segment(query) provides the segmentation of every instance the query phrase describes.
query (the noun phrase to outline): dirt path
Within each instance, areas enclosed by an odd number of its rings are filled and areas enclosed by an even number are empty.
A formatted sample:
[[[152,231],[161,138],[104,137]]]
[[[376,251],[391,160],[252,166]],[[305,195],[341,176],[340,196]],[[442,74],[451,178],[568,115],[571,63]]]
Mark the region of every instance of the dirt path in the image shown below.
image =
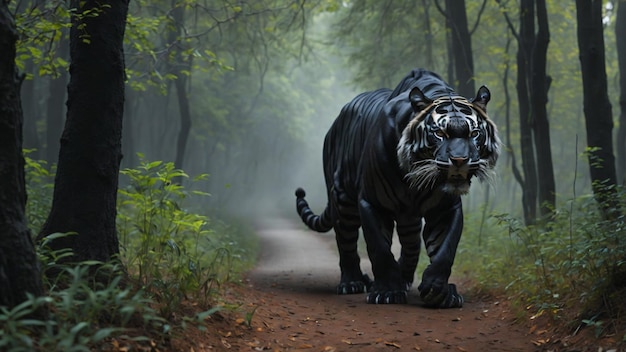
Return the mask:
[[[231,339],[230,332],[224,334],[223,344],[233,350],[283,351],[296,350],[323,351],[435,351],[443,350],[464,351],[536,351],[532,340],[536,336],[527,336],[525,328],[514,324],[511,315],[503,305],[493,302],[486,302],[467,297],[463,308],[446,310],[426,309],[418,305],[418,295],[415,288],[409,293],[409,305],[366,305],[364,295],[335,295],[334,289],[339,277],[338,259],[332,234],[321,235],[305,230],[298,222],[285,220],[272,220],[260,225],[262,252],[258,265],[249,276],[249,291],[254,296],[246,298],[250,312],[255,308],[249,329],[237,339]],[[363,264],[364,270],[369,271],[369,264]]]

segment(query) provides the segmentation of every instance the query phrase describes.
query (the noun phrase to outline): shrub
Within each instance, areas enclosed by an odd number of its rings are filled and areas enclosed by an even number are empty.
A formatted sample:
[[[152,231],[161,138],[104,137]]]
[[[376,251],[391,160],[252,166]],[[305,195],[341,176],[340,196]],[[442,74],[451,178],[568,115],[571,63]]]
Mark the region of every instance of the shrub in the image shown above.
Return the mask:
[[[497,214],[485,225],[487,234],[479,247],[477,240],[477,220],[471,214],[466,226],[466,233],[459,250],[459,267],[472,275],[482,288],[496,294],[507,294],[515,305],[524,309],[533,308],[536,314],[550,313],[553,319],[567,318],[564,322],[606,327],[613,324],[597,324],[602,319],[612,320],[624,316],[626,306],[621,298],[626,292],[626,221],[623,215],[610,221],[603,219],[602,214],[592,196],[584,196],[570,201],[569,206],[557,209],[552,220],[542,225],[525,226],[517,219],[506,214]],[[571,319],[575,315],[579,319]]]
[[[235,240],[236,234],[233,227],[191,211],[187,208],[185,203],[191,195],[206,197],[206,193],[186,190],[179,182],[189,177],[181,170],[175,169],[173,163],[143,162],[137,169],[125,169],[121,173],[129,178],[128,186],[119,190],[118,230],[124,263],[132,277],[160,303],[161,314],[166,317],[176,310],[184,299],[193,297],[206,306],[212,294],[241,266],[240,261],[249,260],[254,256],[246,256],[247,249]],[[209,175],[199,175],[194,182],[206,179]]]
[[[71,236],[76,234],[52,234],[38,244],[37,251],[43,273],[42,277],[47,294],[42,297],[32,297],[12,309],[0,306],[0,351],[89,351],[96,347],[105,350],[127,350],[130,345],[144,344],[149,349],[166,345],[167,336],[172,328],[171,314],[179,308],[183,298],[199,300],[208,309],[190,316],[183,316],[176,327],[184,328],[189,324],[201,325],[206,317],[218,311],[220,307],[208,307],[221,284],[249,266],[253,259],[254,241],[245,241],[243,246],[238,241],[245,229],[195,213],[182,204],[192,196],[209,196],[205,193],[186,190],[179,182],[188,176],[181,170],[174,169],[172,162],[143,162],[138,168],[122,170],[122,175],[128,177],[128,187],[118,190],[118,230],[121,246],[121,257],[109,263],[90,261],[74,264],[58,264],[71,254],[70,250],[50,251],[46,242],[59,236]],[[46,168],[45,162],[32,160],[26,156],[26,176],[28,196],[27,215],[31,228],[39,229],[46,219],[52,200],[54,174]],[[60,273],[50,282],[45,274],[49,270]],[[208,175],[201,175],[193,181],[205,179]]]
[[[116,263],[85,262],[75,265],[56,265],[57,260],[67,254],[67,250],[56,252],[48,251],[45,239],[38,249],[43,268],[53,268],[60,273],[54,282],[45,281],[48,294],[39,298],[31,296],[24,302],[9,310],[5,307],[0,307],[0,351],[90,351],[95,346],[114,343],[123,345],[127,342],[138,343],[143,340],[146,345],[157,343],[141,333],[135,333],[132,338],[127,335],[130,330],[139,328],[151,332],[150,336],[161,336],[160,341],[164,340],[167,324],[151,307],[150,300],[143,291],[119,285],[124,276],[120,274],[112,276],[108,282],[91,282],[93,269],[121,273]],[[53,237],[61,235],[56,233]]]

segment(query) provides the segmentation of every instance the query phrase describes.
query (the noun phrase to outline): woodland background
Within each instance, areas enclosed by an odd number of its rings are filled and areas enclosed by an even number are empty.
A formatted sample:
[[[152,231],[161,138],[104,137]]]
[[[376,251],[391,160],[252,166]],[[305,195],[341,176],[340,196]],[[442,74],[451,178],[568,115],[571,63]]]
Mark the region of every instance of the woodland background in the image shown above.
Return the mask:
[[[492,202],[511,214],[520,215],[521,188],[511,172],[511,153],[516,154],[517,169],[522,166],[516,80],[520,7],[515,1],[465,3],[467,38],[459,43],[442,13],[444,1],[358,1],[351,3],[316,1],[299,4],[263,1],[242,5],[235,3],[157,3],[130,2],[124,49],[126,60],[128,85],[125,108],[122,167],[136,166],[138,153],[143,153],[148,160],[170,160],[191,174],[211,173],[206,187],[212,194],[211,207],[240,209],[244,205],[254,211],[260,203],[284,207],[296,185],[321,184],[321,140],[343,104],[362,91],[395,86],[413,67],[424,67],[439,73],[457,87],[460,79],[471,79],[464,95],[473,96],[473,86],[487,85],[493,94],[489,112],[509,148],[499,163],[499,179]],[[19,2],[24,29],[17,57],[19,68],[28,75],[23,87],[24,125],[24,148],[37,149],[31,156],[55,164],[64,120],[69,38],[63,24],[67,9],[50,1],[30,12],[26,2]],[[557,199],[563,202],[572,196],[574,184],[579,195],[589,190],[590,180],[585,158],[579,157],[587,149],[577,31],[576,6],[572,2],[546,1],[549,30],[545,69],[551,80],[546,102]],[[613,121],[619,127],[619,73],[615,35],[617,5],[606,1],[602,8],[609,98],[614,108]],[[615,149],[623,158],[624,137],[615,138]],[[474,72],[463,73],[459,67],[467,66],[463,54],[470,60]],[[173,11],[182,5],[182,21],[173,20]],[[481,196],[469,198],[470,203],[483,204]],[[618,179],[624,180],[624,166],[620,165]],[[453,51],[460,46],[465,52]]]
[[[9,211],[3,218],[7,224],[26,223],[35,240],[57,254],[39,259],[53,267],[71,260],[105,262],[123,253],[122,265],[147,287],[168,281],[145,271],[147,261],[171,260],[193,241],[211,235],[227,240],[211,247],[217,254],[230,242],[230,256],[244,240],[228,228],[263,216],[295,216],[293,190],[300,185],[308,190],[311,205],[325,205],[321,159],[322,138],[343,105],[359,92],[394,86],[415,66],[438,72],[462,94],[472,98],[478,86],[487,85],[493,94],[488,113],[498,126],[504,144],[495,185],[475,184],[464,202],[466,217],[465,247],[459,249],[459,266],[478,260],[485,265],[474,274],[485,287],[509,294],[562,318],[568,302],[583,302],[585,314],[578,318],[604,331],[621,332],[619,298],[625,291],[623,185],[626,179],[626,43],[626,5],[621,1],[463,1],[459,0],[247,1],[138,1],[124,2],[2,1],[2,27],[16,43],[2,42],[4,81],[14,85],[3,97],[15,99],[15,86],[21,94],[21,108],[4,109],[13,134],[2,142],[23,147],[26,152],[26,174],[20,177],[21,149],[12,148],[5,165],[17,165],[5,186],[18,190],[10,209],[22,209],[24,220]],[[15,307],[31,293],[36,297],[51,288],[25,289],[31,285],[7,284],[0,305]],[[163,245],[163,257],[155,256],[144,242],[131,245],[138,233]],[[71,228],[82,207],[105,215]],[[25,270],[38,279],[33,256],[21,256]],[[169,217],[170,225],[138,219],[147,213]],[[76,267],[48,269],[43,264],[45,281]],[[4,283],[18,276],[5,258]],[[7,238],[26,238],[24,229],[1,234]],[[0,251],[7,259],[14,255],[15,242]],[[207,280],[198,279],[189,289],[207,288]],[[203,271],[186,264],[186,278]],[[27,202],[18,185],[25,180],[29,189]],[[76,159],[70,150],[90,150]],[[178,236],[183,223],[190,237]],[[108,111],[108,99],[116,102],[116,108]],[[503,272],[505,267],[519,268],[517,273]],[[39,312],[43,303],[39,302],[29,312]],[[59,233],[75,232],[79,235],[64,237]],[[149,203],[156,196],[168,201]],[[17,247],[34,248],[25,241]],[[75,252],[58,254],[68,247]]]

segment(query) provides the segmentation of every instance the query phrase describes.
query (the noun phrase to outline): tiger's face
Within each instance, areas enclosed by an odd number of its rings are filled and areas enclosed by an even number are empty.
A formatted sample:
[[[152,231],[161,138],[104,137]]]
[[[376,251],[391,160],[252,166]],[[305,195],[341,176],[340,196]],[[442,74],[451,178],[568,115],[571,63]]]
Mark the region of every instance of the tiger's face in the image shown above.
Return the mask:
[[[441,187],[444,192],[456,195],[466,194],[469,190],[471,179],[475,176],[482,181],[491,179],[499,153],[500,142],[496,127],[486,114],[486,105],[490,99],[490,91],[483,85],[479,90],[475,99],[471,102],[461,96],[450,96],[429,100],[418,88],[414,88],[408,96],[414,111],[414,117],[403,131],[397,149],[400,166],[406,173],[406,180],[412,189],[427,190]]]

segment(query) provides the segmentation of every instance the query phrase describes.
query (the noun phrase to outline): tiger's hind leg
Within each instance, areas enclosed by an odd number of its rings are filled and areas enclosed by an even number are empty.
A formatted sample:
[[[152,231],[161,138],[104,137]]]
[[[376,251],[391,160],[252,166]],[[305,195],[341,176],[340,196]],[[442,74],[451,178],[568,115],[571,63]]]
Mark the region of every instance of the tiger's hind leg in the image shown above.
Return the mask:
[[[351,294],[366,293],[371,287],[373,283],[371,279],[367,275],[362,272],[360,265],[360,257],[358,253],[358,246],[359,229],[361,226],[361,222],[358,209],[355,200],[349,197],[343,187],[341,173],[338,169],[334,174],[333,181],[333,185],[330,190],[330,199],[336,214],[335,221],[333,226],[335,233],[338,252],[340,258],[339,263],[341,271],[341,277],[340,282],[337,287],[337,294]]]
[[[372,282],[368,275],[363,273],[360,266],[360,258],[357,247],[358,237],[358,226],[346,226],[340,223],[335,226],[336,241],[340,259],[341,278],[337,290],[337,294],[355,294],[367,292],[371,286]]]

